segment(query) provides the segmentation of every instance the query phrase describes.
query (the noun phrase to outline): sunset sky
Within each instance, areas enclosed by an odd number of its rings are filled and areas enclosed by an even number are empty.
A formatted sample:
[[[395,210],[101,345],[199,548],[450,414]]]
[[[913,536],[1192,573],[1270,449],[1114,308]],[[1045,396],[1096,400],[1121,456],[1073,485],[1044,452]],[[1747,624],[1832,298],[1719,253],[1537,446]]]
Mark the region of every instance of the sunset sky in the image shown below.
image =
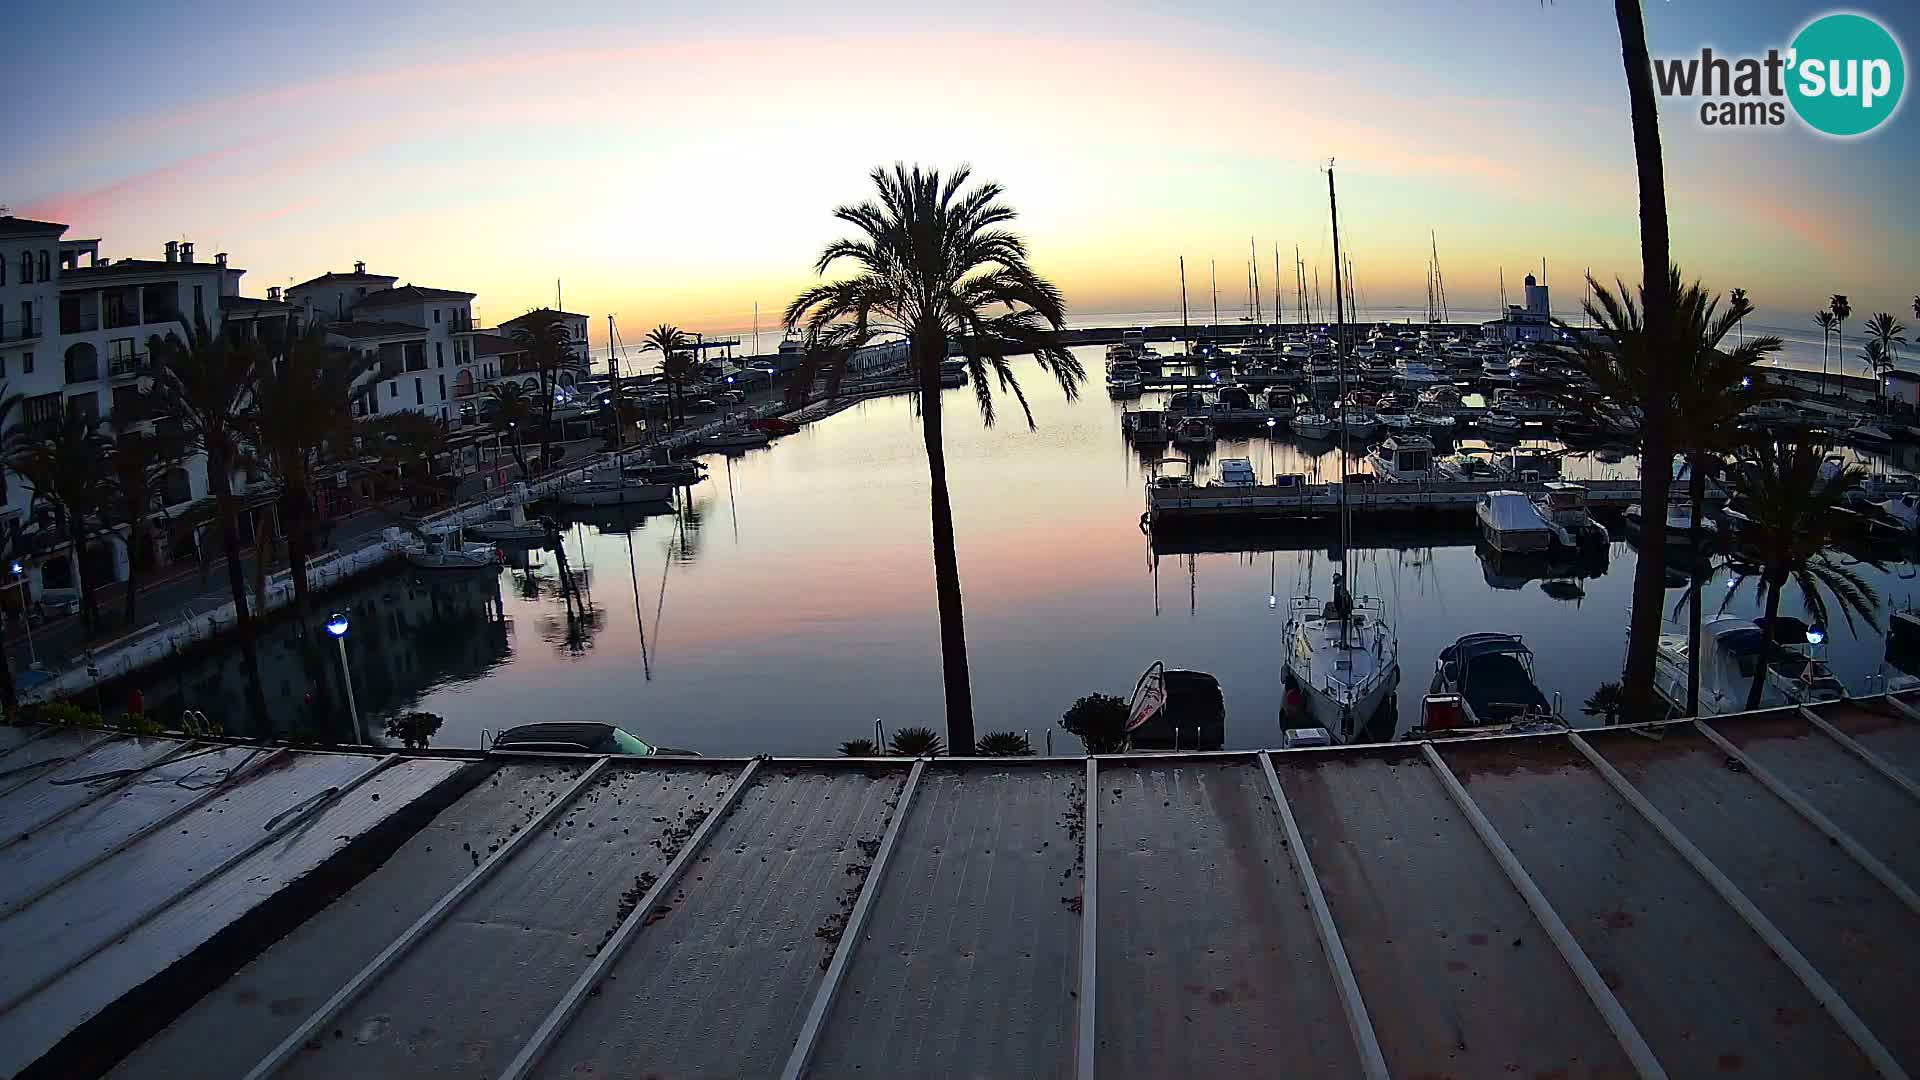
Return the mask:
[[[103,236],[107,256],[155,256],[167,238],[230,252],[250,295],[359,260],[409,282],[474,291],[487,323],[551,301],[559,277],[569,309],[617,317],[629,341],[662,320],[711,331],[748,327],[755,301],[769,332],[835,227],[830,207],[865,196],[867,169],[896,159],[942,166],[965,162],[1006,185],[1041,269],[1061,285],[1082,322],[1099,312],[1178,309],[1177,257],[1185,254],[1196,307],[1204,306],[1208,259],[1218,260],[1223,316],[1243,307],[1248,236],[1257,238],[1265,285],[1278,244],[1331,271],[1323,162],[1338,159],[1343,229],[1365,306],[1422,305],[1429,229],[1436,234],[1454,308],[1492,308],[1503,265],[1510,290],[1545,257],[1560,310],[1578,301],[1578,274],[1638,276],[1634,173],[1618,38],[1609,3],[1484,0],[1442,5],[1346,0],[1336,4],[1103,4],[833,5],[834,15],[792,9],[816,5],[541,5],[444,4],[206,5],[189,17],[148,3],[16,11],[9,125],[11,153],[0,160],[0,196],[16,213],[71,223],[70,236]],[[1911,105],[1868,139],[1831,142],[1798,125],[1734,132],[1700,127],[1693,106],[1671,103],[1662,114],[1676,257],[1715,288],[1747,287],[1765,319],[1800,322],[1833,291],[1850,293],[1856,313],[1890,309],[1908,320],[1920,282],[1920,124]],[[1765,52],[1825,8],[1798,3],[1646,3],[1654,55]],[[1861,8],[1891,26],[1912,55],[1920,24],[1911,4]]]

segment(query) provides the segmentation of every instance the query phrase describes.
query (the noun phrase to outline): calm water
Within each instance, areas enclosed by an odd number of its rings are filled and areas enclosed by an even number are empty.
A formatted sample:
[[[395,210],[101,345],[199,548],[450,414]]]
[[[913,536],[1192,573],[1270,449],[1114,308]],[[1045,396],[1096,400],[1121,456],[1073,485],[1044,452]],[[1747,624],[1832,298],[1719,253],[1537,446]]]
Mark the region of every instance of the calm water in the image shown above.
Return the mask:
[[[482,731],[558,717],[612,721],[649,740],[710,754],[832,754],[840,741],[915,722],[940,727],[942,698],[930,557],[924,454],[911,402],[898,398],[865,403],[743,457],[709,459],[711,471],[684,514],[581,522],[567,530],[567,561],[588,583],[591,610],[571,616],[558,590],[555,554],[533,551],[521,565],[476,577],[392,575],[328,605],[351,608],[350,652],[359,704],[369,718],[417,707],[447,718],[435,746],[479,746]],[[1308,588],[1326,596],[1332,567],[1326,537],[1238,536],[1208,540],[1209,551],[1154,550],[1139,527],[1147,465],[1119,436],[1119,405],[1099,388],[1101,350],[1084,350],[1094,393],[1070,403],[1029,364],[1019,365],[1039,429],[1029,432],[1007,398],[998,427],[982,427],[967,387],[946,394],[949,457],[978,731],[1029,730],[1037,748],[1073,699],[1095,690],[1124,695],[1152,661],[1213,672],[1228,698],[1227,746],[1245,748],[1278,742],[1278,642],[1289,596]],[[1616,540],[1603,566],[1564,571],[1487,565],[1476,551],[1468,525],[1384,531],[1361,523],[1351,571],[1357,592],[1384,597],[1401,648],[1400,726],[1412,723],[1439,650],[1465,632],[1521,633],[1536,651],[1542,689],[1563,694],[1570,711],[1619,670],[1635,551]],[[153,676],[144,688],[149,708],[169,716],[187,704],[230,719],[243,714],[239,662],[229,655]],[[294,724],[307,683],[290,627],[282,627],[262,655],[278,724]],[[1258,469],[1336,476],[1337,461],[1264,439],[1223,442],[1213,456],[1250,456]],[[1836,628],[1830,654],[1837,675],[1858,691],[1883,667],[1880,635]],[[1912,565],[1865,573],[1897,607],[1917,599]],[[1572,458],[1569,476],[1614,476],[1631,467]],[[1724,577],[1709,587],[1709,616],[1728,592]],[[1056,730],[1055,749],[1078,750],[1075,740]],[[1742,590],[1731,611],[1751,610],[1751,591]],[[328,640],[324,667],[338,665]]]

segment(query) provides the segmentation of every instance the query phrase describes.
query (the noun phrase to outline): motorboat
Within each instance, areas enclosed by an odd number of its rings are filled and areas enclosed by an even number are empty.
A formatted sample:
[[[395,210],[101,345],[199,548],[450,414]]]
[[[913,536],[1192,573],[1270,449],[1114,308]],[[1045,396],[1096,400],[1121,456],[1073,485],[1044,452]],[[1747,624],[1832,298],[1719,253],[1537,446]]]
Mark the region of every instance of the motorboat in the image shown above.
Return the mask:
[[[609,469],[596,471],[579,481],[560,488],[555,494],[556,500],[565,506],[601,506],[658,503],[671,501],[674,490],[674,484],[652,482]]]
[[[1180,458],[1164,458],[1153,464],[1148,481],[1149,489],[1162,491],[1188,489],[1195,487],[1192,465],[1188,460]]]
[[[1869,504],[1899,531],[1903,531],[1910,535],[1920,535],[1920,495],[1910,491],[1898,497]]]
[[[677,486],[689,486],[703,481],[706,477],[706,467],[698,461],[689,460],[671,461],[656,463],[637,463],[623,466],[622,475],[645,483],[666,484]]]
[[[1123,432],[1134,444],[1144,446],[1163,445],[1169,440],[1172,426],[1167,412],[1160,410],[1140,410],[1127,412],[1123,420]]]
[[[1798,619],[1783,616],[1773,619],[1773,649],[1760,672],[1768,635],[1762,621],[1733,616],[1706,621],[1701,633],[1699,714],[1705,716],[1745,711],[1756,674],[1762,681],[1760,708],[1838,700],[1846,695],[1844,686],[1833,676],[1820,652],[1825,633]],[[1662,634],[1655,655],[1655,690],[1677,712],[1684,712],[1688,698],[1689,656],[1686,634]]]
[[[1547,551],[1555,542],[1555,530],[1528,496],[1520,491],[1502,489],[1488,492],[1479,497],[1475,505],[1475,516],[1482,536],[1494,551],[1503,553]]]
[[[1535,506],[1552,531],[1557,545],[1575,550],[1584,550],[1597,546],[1604,546],[1611,540],[1607,529],[1591,515],[1587,500],[1587,489],[1579,484],[1561,481],[1549,481],[1543,485],[1543,493],[1534,497]]]
[[[1685,546],[1691,543],[1693,519],[1691,502],[1683,497],[1668,501],[1665,517],[1666,524],[1664,541],[1669,546]],[[1638,532],[1643,524],[1643,512],[1641,504],[1633,503],[1628,506],[1622,516],[1628,527]],[[1711,542],[1719,533],[1718,523],[1711,518],[1702,516],[1699,521],[1701,539]]]
[[[1404,482],[1423,482],[1429,479],[1432,470],[1433,444],[1426,436],[1411,434],[1396,434],[1389,437],[1369,451],[1365,461],[1382,480]]]
[[[1313,440],[1325,440],[1331,437],[1335,426],[1334,421],[1325,414],[1317,412],[1295,413],[1290,422],[1293,431],[1302,438]]]
[[[1284,422],[1290,420],[1296,411],[1293,393],[1288,389],[1283,387],[1271,387],[1264,392],[1264,408],[1271,414],[1272,418]]]
[[[1288,718],[1282,725],[1285,729],[1321,729],[1335,743],[1352,742],[1392,695],[1399,680],[1396,636],[1382,617],[1380,601],[1365,597],[1322,604],[1310,595],[1293,599],[1283,637],[1282,679]],[[1344,597],[1344,585],[1336,578],[1336,597]]]
[[[1166,669],[1163,662],[1155,662],[1140,679],[1129,705],[1126,727],[1129,750],[1218,750],[1224,743],[1225,713],[1224,696],[1216,678],[1205,672]]]
[[[1489,450],[1461,450],[1436,462],[1434,469],[1440,479],[1451,481],[1507,481],[1512,477]]]
[[[516,495],[508,500],[506,508],[491,518],[465,525],[462,530],[465,538],[491,544],[511,543],[528,544],[539,543],[547,538],[550,530],[544,521],[528,520],[521,497],[525,491],[524,485],[515,484]]]
[[[1211,446],[1215,440],[1215,432],[1213,422],[1207,417],[1194,415],[1180,418],[1173,428],[1172,440],[1176,445],[1195,446]]]
[[[1451,411],[1460,409],[1462,396],[1458,388],[1448,383],[1441,383],[1420,391],[1416,404],[1422,409],[1437,409]]]
[[[1522,436],[1525,430],[1525,421],[1516,415],[1503,409],[1491,408],[1481,414],[1475,421],[1477,429],[1491,437],[1510,439],[1516,439]]]
[[[1562,730],[1569,727],[1556,702],[1551,705],[1536,683],[1533,654],[1517,634],[1477,633],[1461,637],[1440,652],[1422,709],[1421,725],[1408,732],[1406,739],[1466,738]]]
[[[693,444],[698,449],[708,451],[719,451],[742,450],[764,447],[770,444],[772,437],[769,433],[748,428],[719,431],[702,437]]]
[[[797,433],[800,429],[800,424],[795,421],[776,416],[770,416],[748,421],[746,425],[749,429],[766,432],[771,435],[785,435]]]
[[[1841,436],[1842,440],[1850,444],[1872,447],[1888,447],[1893,441],[1893,436],[1881,426],[1870,423],[1860,423],[1846,430]]]
[[[1409,414],[1415,429],[1425,434],[1430,438],[1452,438],[1457,426],[1455,417],[1448,413],[1434,411],[1424,408]]]
[[[1411,390],[1423,390],[1444,382],[1446,377],[1426,362],[1411,358],[1402,358],[1394,366],[1394,376],[1401,385]]]
[[[1257,486],[1258,482],[1251,460],[1247,458],[1221,458],[1216,465],[1216,478],[1211,486],[1222,487],[1250,487]]]
[[[388,527],[383,532],[383,540],[389,549],[398,552],[414,569],[428,571],[456,571],[498,568],[498,556],[494,548],[487,545],[465,543],[458,529],[421,533],[397,527]]]
[[[1366,409],[1344,408],[1334,418],[1334,427],[1343,433],[1347,439],[1357,441],[1370,440],[1378,435],[1381,427],[1374,413]]]
[[[1409,431],[1415,426],[1411,414],[1401,405],[1384,403],[1375,408],[1374,414],[1379,426],[1387,432],[1402,432]]]
[[[1122,399],[1137,397],[1143,392],[1143,378],[1137,362],[1129,360],[1111,365],[1106,376],[1107,392],[1111,398]]]

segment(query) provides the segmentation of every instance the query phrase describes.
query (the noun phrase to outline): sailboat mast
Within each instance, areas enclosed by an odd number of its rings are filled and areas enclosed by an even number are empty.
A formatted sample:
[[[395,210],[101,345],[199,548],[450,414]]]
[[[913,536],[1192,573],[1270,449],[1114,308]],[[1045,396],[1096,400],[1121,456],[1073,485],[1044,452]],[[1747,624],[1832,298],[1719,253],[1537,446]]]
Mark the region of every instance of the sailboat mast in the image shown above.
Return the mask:
[[[1274,250],[1275,256],[1275,262],[1272,281],[1272,286],[1274,290],[1272,304],[1274,320],[1277,325],[1284,322],[1284,317],[1279,290],[1280,272],[1280,250],[1276,241]]]
[[[1252,287],[1254,323],[1256,328],[1261,324],[1263,311],[1261,300],[1261,290],[1256,250],[1254,238],[1250,236],[1249,241],[1250,258],[1249,262],[1252,281]]]
[[[1187,286],[1184,265],[1184,255],[1179,257],[1179,271],[1181,290],[1182,314],[1182,330],[1183,356],[1191,353],[1190,340]]]
[[[1340,397],[1340,428],[1341,432],[1339,498],[1341,561],[1343,566],[1347,564],[1351,538],[1350,510],[1347,499],[1346,476],[1349,470],[1348,449],[1348,411],[1346,405],[1346,361],[1345,306],[1341,288],[1341,259],[1334,171],[1330,161],[1328,171],[1330,213],[1332,228],[1335,279],[1336,327],[1335,347],[1338,366],[1338,390]],[[1345,645],[1347,620],[1342,619],[1341,644]]]
[[[1215,260],[1210,259],[1210,276],[1212,296],[1213,326],[1217,327],[1219,322],[1217,276],[1217,264]]]

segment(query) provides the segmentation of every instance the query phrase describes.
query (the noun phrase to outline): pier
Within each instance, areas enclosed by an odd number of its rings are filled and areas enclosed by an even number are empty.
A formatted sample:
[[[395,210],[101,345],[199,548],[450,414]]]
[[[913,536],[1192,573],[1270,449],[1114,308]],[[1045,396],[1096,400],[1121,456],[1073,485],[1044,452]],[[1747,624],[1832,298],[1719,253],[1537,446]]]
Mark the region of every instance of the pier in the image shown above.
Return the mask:
[[[1146,520],[1154,528],[1212,525],[1236,522],[1317,523],[1337,515],[1340,504],[1340,484],[1330,482],[1303,485],[1211,486],[1147,489]],[[1537,496],[1545,491],[1543,483],[1512,480],[1480,481],[1383,482],[1347,484],[1346,501],[1355,517],[1407,519],[1410,515],[1439,513],[1468,514],[1481,496],[1493,491],[1510,490]],[[1619,513],[1641,499],[1641,482],[1635,479],[1573,481],[1586,489],[1589,509],[1603,513]],[[1708,506],[1724,505],[1725,491],[1709,490]]]

